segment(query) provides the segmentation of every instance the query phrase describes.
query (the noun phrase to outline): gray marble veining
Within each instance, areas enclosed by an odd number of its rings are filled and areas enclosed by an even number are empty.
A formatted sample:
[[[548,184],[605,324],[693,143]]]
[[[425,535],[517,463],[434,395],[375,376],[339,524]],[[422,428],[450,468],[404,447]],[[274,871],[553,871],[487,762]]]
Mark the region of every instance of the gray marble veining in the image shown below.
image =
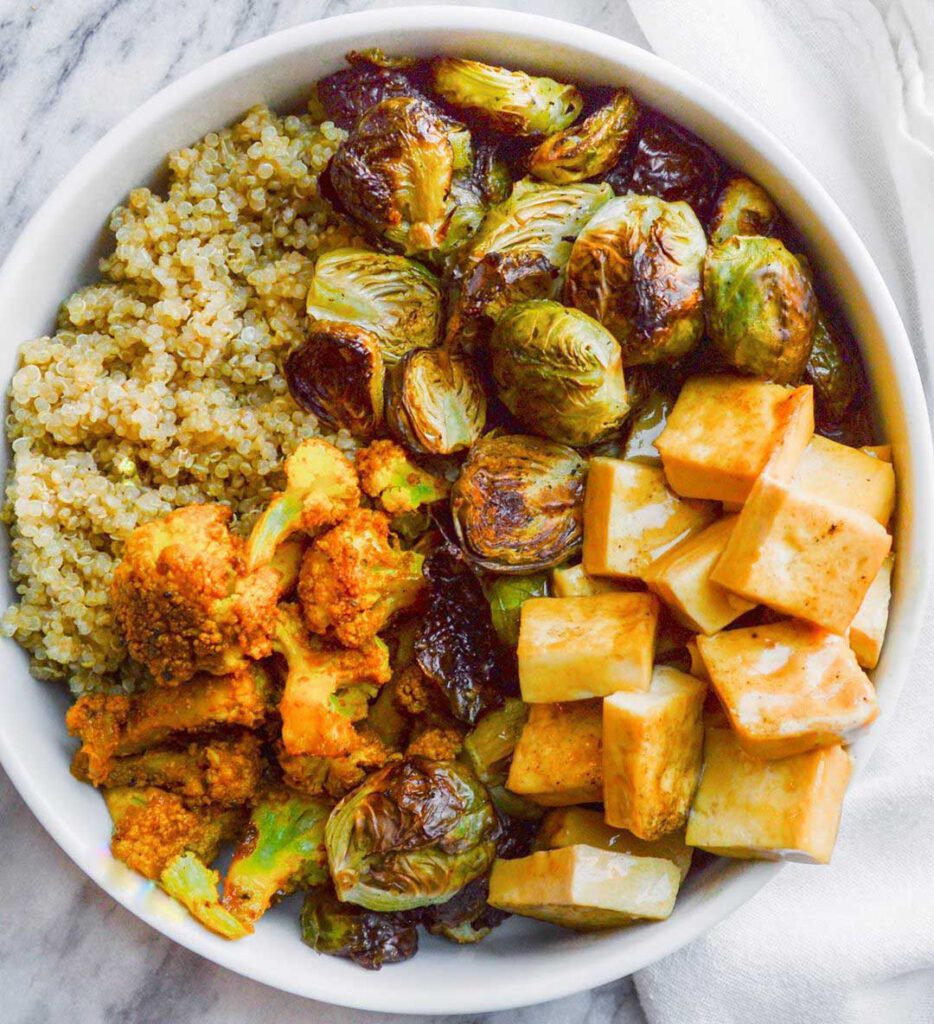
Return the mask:
[[[108,898],[74,866],[40,827],[0,770],[0,907],[0,1020],[5,1024],[188,1024],[319,1022],[323,1024],[417,1023],[428,1018],[388,1017],[333,1008],[284,994],[229,973],[165,939]],[[22,227],[54,185],[108,128],[163,86],[212,57],[261,35],[314,19],[366,8],[398,5],[357,0],[0,0],[0,122],[5,140],[0,150],[0,258],[4,257]],[[491,1015],[490,1024],[633,1024],[644,1021],[630,982],[624,981],[594,992],[523,1011]],[[496,5],[562,17],[639,42],[644,42],[624,0],[511,0]]]

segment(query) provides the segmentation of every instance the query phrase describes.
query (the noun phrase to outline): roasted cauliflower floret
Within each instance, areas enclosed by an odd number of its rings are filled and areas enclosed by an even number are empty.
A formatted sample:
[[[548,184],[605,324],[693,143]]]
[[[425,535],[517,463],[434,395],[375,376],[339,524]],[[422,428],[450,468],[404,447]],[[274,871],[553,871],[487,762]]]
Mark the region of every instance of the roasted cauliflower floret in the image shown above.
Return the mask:
[[[378,499],[383,509],[391,515],[414,511],[422,505],[430,504],[446,498],[451,487],[448,482],[435,476],[413,463],[403,448],[392,440],[376,440],[356,454],[356,465],[362,488],[368,496]]]
[[[261,658],[271,653],[270,636],[283,580],[279,572],[270,566],[248,574],[245,568],[243,542],[228,531],[230,508],[219,505],[189,505],[134,530],[127,540],[122,561],[113,575],[112,594],[114,614],[132,657],[147,667],[159,685],[176,686],[202,671],[219,674],[229,671],[245,658]]]
[[[290,755],[283,747],[279,749],[278,758],[285,782],[294,789],[309,795],[326,795],[338,800],[362,782],[369,773],[381,767],[392,758],[400,756],[388,750],[376,735],[364,728],[358,731],[359,746],[351,752],[342,756],[326,757],[307,755]]]
[[[360,647],[371,641],[397,613],[413,607],[423,595],[427,585],[422,573],[423,556],[414,551],[401,551],[390,541],[389,520],[385,513],[360,509],[348,516],[338,525],[318,538],[304,556],[298,587],[298,594],[307,628],[313,633],[334,638],[347,647]]]
[[[463,746],[463,733],[454,723],[447,725],[430,725],[417,733],[409,743],[405,752],[406,756],[419,756],[432,760],[453,760],[458,756]]]
[[[315,438],[303,441],[285,461],[286,489],[275,496],[255,525],[247,543],[246,565],[251,569],[268,564],[272,560],[277,546],[298,529],[312,535],[336,524],[359,505],[360,493],[356,472],[350,460],[335,446],[321,439]]]

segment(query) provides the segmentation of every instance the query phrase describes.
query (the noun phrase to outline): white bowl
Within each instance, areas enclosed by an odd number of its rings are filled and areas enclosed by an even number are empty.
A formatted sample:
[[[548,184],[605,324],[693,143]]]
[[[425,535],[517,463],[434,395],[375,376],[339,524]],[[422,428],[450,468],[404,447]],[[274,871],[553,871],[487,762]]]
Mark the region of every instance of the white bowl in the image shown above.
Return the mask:
[[[868,736],[853,747],[858,766],[865,763],[894,706],[918,637],[932,552],[932,534],[923,511],[931,508],[932,455],[927,413],[915,361],[895,307],[870,256],[835,204],[805,169],[776,139],[713,90],[652,54],[597,32],[549,19],[500,10],[426,6],[366,12],[292,28],[231,52],[168,87],[117,126],[74,168],[28,225],[0,273],[0,381],[10,379],[20,342],[51,330],[60,299],[94,277],[107,216],[131,188],[157,176],[167,152],[235,119],[252,103],[289,104],[306,95],[309,83],[341,66],[344,52],[369,46],[422,55],[445,52],[606,84],[624,84],[693,130],[769,189],[802,231],[821,270],[832,283],[855,329],[873,385],[881,434],[893,444],[900,491],[898,518],[899,559],[888,636],[875,678],[884,715]],[[223,966],[281,989],[343,1005],[389,1012],[447,1013],[488,1011],[553,999],[616,979],[661,958],[702,933],[752,896],[779,869],[776,864],[717,861],[689,880],[670,920],[611,933],[579,935],[514,917],[478,946],[460,948],[429,938],[415,960],[371,974],[344,961],[316,956],[300,943],[295,903],[273,910],[252,938],[231,944],[206,932],[153,887],[111,860],[107,848],[110,824],[101,796],[72,778],[68,770],[72,746],[63,726],[64,692],[30,678],[25,653],[9,640],[0,649],[0,759],[18,790],[47,830],[84,871],[124,906],[176,941]],[[120,957],[118,944],[102,955]]]

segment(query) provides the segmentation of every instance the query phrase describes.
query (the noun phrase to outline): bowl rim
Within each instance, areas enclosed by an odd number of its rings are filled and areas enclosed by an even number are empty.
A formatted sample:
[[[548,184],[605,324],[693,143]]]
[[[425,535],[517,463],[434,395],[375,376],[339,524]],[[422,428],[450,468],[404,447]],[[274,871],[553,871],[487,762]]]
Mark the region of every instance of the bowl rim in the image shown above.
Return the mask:
[[[847,263],[864,287],[870,310],[893,360],[899,396],[906,410],[914,498],[931,498],[934,460],[921,381],[908,338],[888,289],[859,236],[827,192],[793,153],[750,115],[704,82],[651,52],[606,33],[554,18],[497,8],[424,5],[357,12],[311,21],[275,32],[215,57],[157,92],[110,129],[63,178],[23,228],[0,269],[0,296],[29,260],[31,239],[65,214],[83,188],[144,127],[183,108],[191,98],[232,76],[256,69],[277,56],[329,41],[340,47],[342,36],[365,26],[368,31],[481,30],[578,48],[671,88],[740,135],[750,147],[784,175],[808,204],[819,209],[822,224],[845,251]],[[60,822],[41,785],[10,742],[8,729],[0,722],[0,763],[39,822],[77,866],[120,904],[170,938],[211,961],[250,978],[299,995],[360,1009],[402,1013],[484,1012],[533,1004],[573,994],[621,978],[675,951],[732,913],[778,873],[781,863],[748,862],[721,891],[703,900],[682,920],[680,933],[663,937],[647,929],[637,950],[624,956],[592,947],[585,956],[568,957],[571,969],[537,980],[534,994],[521,979],[495,990],[471,992],[467,1002],[457,993],[407,991],[403,995],[327,984],[321,977],[296,979],[294,984],[271,978],[261,965],[234,962],[230,945],[202,930],[193,931],[133,904],[102,863],[90,861],[66,826]],[[917,529],[912,551],[919,571],[913,573],[915,601],[902,611],[901,632],[910,654],[918,643],[934,550],[934,539]],[[896,704],[907,673],[907,657],[885,676],[891,709]],[[890,714],[884,714],[861,744],[861,769],[879,740]]]

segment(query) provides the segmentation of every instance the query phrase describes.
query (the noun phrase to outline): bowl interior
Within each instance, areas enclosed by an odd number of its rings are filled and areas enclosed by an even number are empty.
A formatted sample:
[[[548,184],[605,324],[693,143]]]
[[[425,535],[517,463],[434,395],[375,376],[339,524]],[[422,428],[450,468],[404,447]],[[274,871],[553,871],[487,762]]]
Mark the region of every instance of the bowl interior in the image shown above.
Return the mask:
[[[6,382],[14,371],[18,344],[52,329],[60,299],[95,276],[97,258],[110,242],[101,226],[133,186],[158,181],[167,152],[237,118],[249,105],[264,102],[282,109],[302,104],[310,82],[340,67],[346,50],[376,45],[390,52],[459,54],[575,79],[630,86],[641,98],[676,117],[767,187],[803,232],[811,254],[836,290],[859,338],[875,390],[881,435],[893,443],[900,485],[898,521],[900,558],[889,636],[876,677],[884,712],[891,711],[916,634],[931,545],[914,524],[913,509],[930,489],[930,446],[917,372],[893,305],[860,242],[822,191],[774,140],[702,85],[653,56],[612,38],[559,22],[503,11],[443,8],[367,12],[291,29],[216,60],[158,95],[106,137],[70,175],[32,222],[0,275],[0,380]],[[676,949],[737,907],[776,871],[772,864],[715,861],[690,879],[669,922],[598,935],[579,935],[513,918],[480,945],[460,948],[429,938],[413,961],[370,975],[343,961],[317,957],[299,943],[295,901],[274,909],[253,937],[233,945],[208,934],[158,892],[109,857],[109,819],[99,795],[69,776],[71,745],[61,720],[67,700],[57,687],[32,681],[25,654],[9,640],[0,647],[0,755],[11,777],[47,829],[82,868],[127,907],[176,940],[226,966],[277,987],[337,1003],[385,1011],[426,1012],[482,1011],[550,999],[619,977]],[[14,598],[7,580],[8,550],[2,545],[3,597]],[[877,737],[877,731],[854,748],[862,763]]]

